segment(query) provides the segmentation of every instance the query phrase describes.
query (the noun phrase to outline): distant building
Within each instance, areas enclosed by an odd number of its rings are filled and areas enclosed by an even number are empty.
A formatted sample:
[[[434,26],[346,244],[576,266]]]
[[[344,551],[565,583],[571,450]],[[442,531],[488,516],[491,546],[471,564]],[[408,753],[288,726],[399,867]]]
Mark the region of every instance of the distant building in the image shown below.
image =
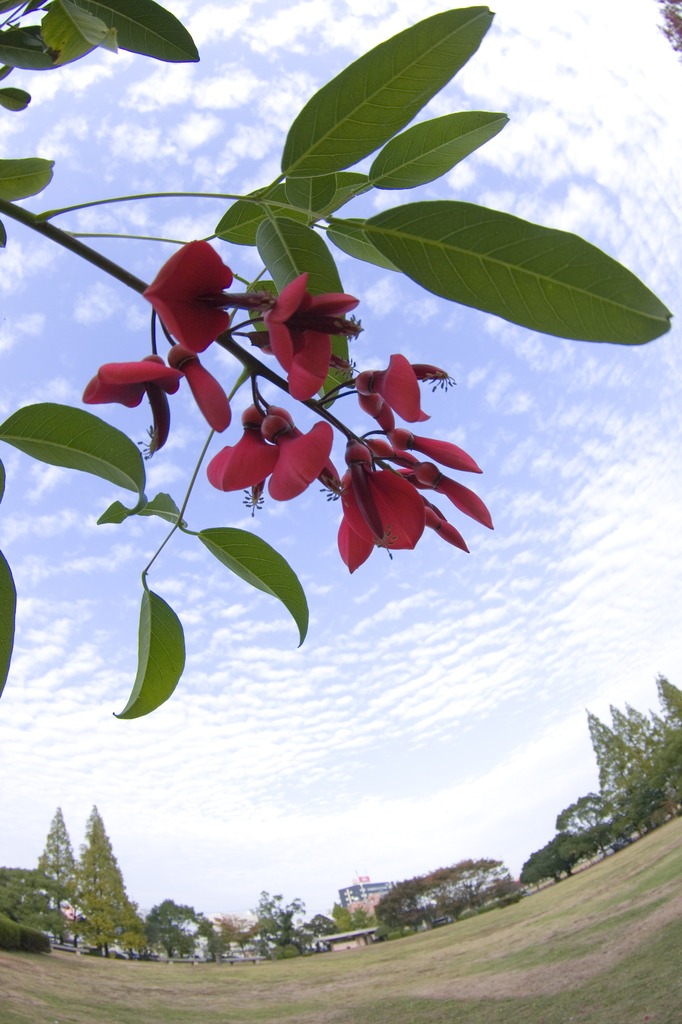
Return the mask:
[[[351,885],[343,889],[338,890],[341,906],[352,911],[357,909],[361,906],[369,912],[373,912],[380,900],[392,887],[393,883],[387,882],[371,882],[369,877],[360,877]]]
[[[366,946],[372,943],[375,939],[376,928],[369,928],[355,930],[348,932],[322,936],[320,942],[327,946],[331,952],[336,952],[359,948]]]

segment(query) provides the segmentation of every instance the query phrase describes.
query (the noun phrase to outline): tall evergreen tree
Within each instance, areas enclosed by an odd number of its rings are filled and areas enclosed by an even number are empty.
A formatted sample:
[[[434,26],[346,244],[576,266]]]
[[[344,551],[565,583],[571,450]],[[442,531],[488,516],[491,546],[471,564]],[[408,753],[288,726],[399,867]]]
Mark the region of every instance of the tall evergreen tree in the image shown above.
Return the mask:
[[[58,912],[56,919],[59,923],[57,936],[63,943],[67,929],[63,911],[66,906],[73,906],[75,899],[75,883],[76,865],[70,838],[64,820],[61,808],[57,808],[47,836],[45,848],[38,861],[38,870],[48,879],[48,892],[51,902],[52,908]]]
[[[122,875],[113,851],[111,842],[105,831],[104,824],[97,808],[94,806],[87,823],[85,842],[81,848],[81,856],[77,871],[77,898],[82,920],[81,930],[85,940],[107,955],[111,944],[121,940],[123,934],[130,931],[131,913],[136,911],[126,893]]]

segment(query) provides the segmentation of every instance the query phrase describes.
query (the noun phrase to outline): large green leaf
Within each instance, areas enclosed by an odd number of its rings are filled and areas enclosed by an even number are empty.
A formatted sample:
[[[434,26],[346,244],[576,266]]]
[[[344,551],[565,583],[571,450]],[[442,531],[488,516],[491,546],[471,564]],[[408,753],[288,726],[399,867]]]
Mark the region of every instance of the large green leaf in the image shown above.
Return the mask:
[[[130,697],[123,711],[115,716],[120,719],[132,719],[144,716],[155,710],[172,695],[183,672],[185,663],[185,648],[183,628],[175,612],[162,598],[145,588],[142,598],[139,625],[138,670]]]
[[[256,242],[260,256],[270,273],[279,291],[304,272],[308,272],[308,291],[312,294],[343,291],[336,265],[322,237],[313,229],[285,217],[265,220],[258,228]]]
[[[246,531],[226,527],[206,529],[199,533],[198,537],[211,553],[234,573],[252,586],[279,599],[291,614],[299,630],[300,644],[304,640],[307,632],[309,617],[308,607],[305,595],[297,576],[283,557],[261,538]]]
[[[11,571],[4,555],[0,551],[0,696],[4,688],[9,670],[14,640],[16,605],[16,590]]]
[[[403,272],[431,292],[448,299],[491,313],[530,329],[567,338],[589,341],[637,344],[652,340],[669,329],[670,312],[636,276],[596,247],[572,234],[543,227],[500,212],[461,202],[437,201],[410,204],[383,212],[364,222],[363,230],[372,244]]]
[[[0,106],[11,111],[20,111],[26,108],[31,100],[30,94],[23,90],[15,88],[9,87],[0,89]]]
[[[25,29],[16,28],[0,32],[0,62],[8,66],[32,70],[40,70],[52,68],[54,64],[53,57],[45,48],[39,36]]]
[[[0,198],[11,201],[28,197],[41,192],[51,181],[53,174],[52,170],[54,162],[39,158],[24,158],[18,159],[0,160]]]
[[[53,0],[41,24],[41,32],[44,43],[56,54],[55,65],[62,65],[75,61],[101,45],[108,49],[116,50],[115,32],[102,21],[68,0]]]
[[[384,42],[350,65],[309,100],[292,124],[286,140],[282,161],[282,171],[288,177],[304,177],[325,174],[348,167],[370,154],[409,123],[418,112],[456,73],[476,51],[494,16],[485,6],[441,12],[424,20]]]
[[[341,224],[336,225],[327,229],[327,235],[336,246],[349,255],[353,257],[396,272],[398,268],[371,243],[364,232],[364,221],[347,219]]]
[[[332,203],[337,192],[337,177],[335,173],[309,178],[292,178],[285,183],[287,201],[310,215],[315,215],[326,208]]]
[[[0,221],[0,248],[4,248],[6,244],[6,231],[3,224]]]
[[[215,228],[216,236],[233,244],[256,245],[256,233],[259,226],[269,215],[261,205],[243,200],[238,200],[231,205]],[[289,210],[280,205],[288,201],[284,183],[280,183],[271,188],[257,190],[249,195],[257,197],[267,198],[271,213],[279,216],[288,217],[302,223],[307,223],[308,215],[300,210]]]
[[[167,62],[195,62],[199,60],[199,54],[189,33],[175,16],[152,0],[78,0],[78,6],[98,17],[108,26],[116,30],[118,46],[122,49],[148,56]]]
[[[479,147],[499,133],[509,120],[506,114],[475,111],[468,111],[450,114],[414,125],[389,141],[373,162],[368,175],[372,185],[381,189],[397,189],[410,188],[425,184],[438,178]]]
[[[144,464],[139,449],[125,434],[86,411],[52,403],[42,403],[18,409],[0,427],[0,439],[38,460],[50,464],[84,471],[143,495],[145,482]]]
[[[372,187],[367,175],[357,172],[342,171],[336,173],[336,190],[331,200],[319,213],[325,215],[336,211],[351,199],[367,191]]]
[[[6,472],[3,464],[0,460],[0,503],[4,495],[6,480]]]

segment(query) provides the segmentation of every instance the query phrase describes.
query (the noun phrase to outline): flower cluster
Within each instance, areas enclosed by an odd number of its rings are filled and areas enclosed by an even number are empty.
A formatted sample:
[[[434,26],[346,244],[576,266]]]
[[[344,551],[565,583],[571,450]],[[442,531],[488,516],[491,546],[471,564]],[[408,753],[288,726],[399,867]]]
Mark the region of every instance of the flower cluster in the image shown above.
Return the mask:
[[[227,293],[234,276],[209,243],[198,241],[183,246],[164,266],[144,294],[158,315],[170,345],[166,364],[156,351],[137,362],[104,364],[84,391],[85,403],[118,402],[133,408],[147,396],[154,416],[149,454],[161,448],[168,436],[170,420],[168,395],[177,392],[183,377],[211,429],[222,433],[231,423],[230,403],[220,383],[197,358],[215,341],[241,359],[252,382],[254,401],[242,415],[242,438],[223,448],[208,464],[209,483],[221,491],[248,490],[247,502],[254,509],[262,503],[265,485],[271,498],[283,502],[299,496],[317,479],[332,497],[340,497],[343,514],[337,538],[341,556],[351,573],[364,563],[376,546],[390,550],[414,548],[428,526],[450,545],[469,551],[462,536],[427,495],[432,491],[447,498],[459,511],[492,529],[489,511],[473,491],[443,473],[443,468],[468,473],[482,472],[472,458],[455,444],[417,435],[395,422],[420,423],[429,419],[421,407],[420,380],[444,387],[451,383],[445,370],[425,364],[412,364],[401,354],[392,355],[386,368],[354,373],[351,364],[332,354],[333,336],[357,337],[361,325],[345,316],[359,305],[355,297],[341,293],[310,295],[306,273],[289,282],[276,297],[270,290]],[[286,373],[288,395],[312,408],[321,419],[307,433],[300,432],[288,410],[265,402],[256,384],[259,375],[274,379],[263,364],[236,341],[244,336],[263,354],[273,356]],[[355,435],[328,408],[330,400],[355,393],[362,411],[374,419],[375,427],[362,436]],[[345,473],[341,477],[330,459],[334,437],[332,425],[346,436]],[[344,369],[346,380],[324,393],[331,366]],[[234,309],[247,309],[250,318],[244,325],[233,325]],[[244,334],[242,327],[258,328]]]

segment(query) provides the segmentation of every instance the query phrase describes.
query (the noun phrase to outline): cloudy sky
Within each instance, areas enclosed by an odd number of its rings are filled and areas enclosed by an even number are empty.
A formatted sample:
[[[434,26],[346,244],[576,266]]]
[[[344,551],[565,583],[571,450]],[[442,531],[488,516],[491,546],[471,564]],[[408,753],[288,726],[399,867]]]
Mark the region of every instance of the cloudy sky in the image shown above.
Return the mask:
[[[189,664],[174,697],[147,720],[118,721],[135,676],[141,571],[165,534],[160,519],[96,526],[101,511],[126,495],[100,480],[47,467],[2,446],[9,484],[0,511],[0,544],[14,571],[20,601],[14,663],[0,706],[0,864],[33,867],[58,804],[77,848],[93,803],[102,814],[130,894],[145,909],[169,897],[208,912],[253,908],[262,889],[304,899],[310,912],[327,911],[356,874],[394,881],[467,857],[500,857],[516,875],[527,856],[553,836],[556,813],[598,784],[584,709],[607,718],[609,703],[654,707],[657,672],[681,686],[679,525],[682,502],[679,329],[640,349],[547,338],[435,298],[394,275],[336,254],[345,289],[359,298],[364,331],[353,351],[359,365],[379,368],[393,351],[446,366],[458,384],[447,393],[424,391],[429,433],[463,445],[485,471],[473,484],[494,515],[494,533],[462,518],[468,557],[430,535],[391,561],[379,550],[351,578],[335,549],[339,510],[313,489],[290,504],[268,503],[253,521],[237,495],[221,494],[200,481],[187,513],[191,528],[231,525],[253,529],[283,553],[304,582],[311,609],[310,637],[299,650],[295,628],[280,605],[231,576],[187,537],[177,537],[151,574],[150,585],[174,607],[185,625]],[[419,197],[465,199],[580,234],[628,266],[676,312],[682,254],[679,103],[682,69],[659,29],[656,3],[577,0],[560,6],[528,0],[502,0],[481,50],[422,116],[462,109],[507,112],[506,130]],[[37,155],[57,160],[53,185],[25,206],[35,211],[116,195],[155,191],[247,192],[276,178],[286,127],[309,96],[357,55],[415,21],[414,5],[398,0],[367,4],[342,0],[224,4],[189,0],[169,5],[189,27],[202,54],[199,65],[161,65],[141,58],[97,52],[63,71],[12,75],[34,98],[26,113],[2,113],[1,157]],[[1,416],[35,400],[79,404],[83,387],[102,362],[139,358],[148,352],[148,307],[142,298],[10,222],[0,278]],[[189,239],[210,235],[227,206],[222,200],[168,199],[94,209],[60,218],[68,229]],[[179,503],[206,434],[202,421],[181,391],[174,401],[171,440],[148,465],[149,492],[170,491]],[[92,243],[147,281],[174,249],[166,243],[115,239]],[[138,442],[147,430],[147,411],[102,406],[98,411]],[[219,243],[222,258],[245,277],[258,271],[255,252]],[[384,193],[347,210],[359,217],[413,195]],[[235,370],[227,357],[212,352],[206,362],[228,382]],[[425,1],[420,16],[445,8]]]

